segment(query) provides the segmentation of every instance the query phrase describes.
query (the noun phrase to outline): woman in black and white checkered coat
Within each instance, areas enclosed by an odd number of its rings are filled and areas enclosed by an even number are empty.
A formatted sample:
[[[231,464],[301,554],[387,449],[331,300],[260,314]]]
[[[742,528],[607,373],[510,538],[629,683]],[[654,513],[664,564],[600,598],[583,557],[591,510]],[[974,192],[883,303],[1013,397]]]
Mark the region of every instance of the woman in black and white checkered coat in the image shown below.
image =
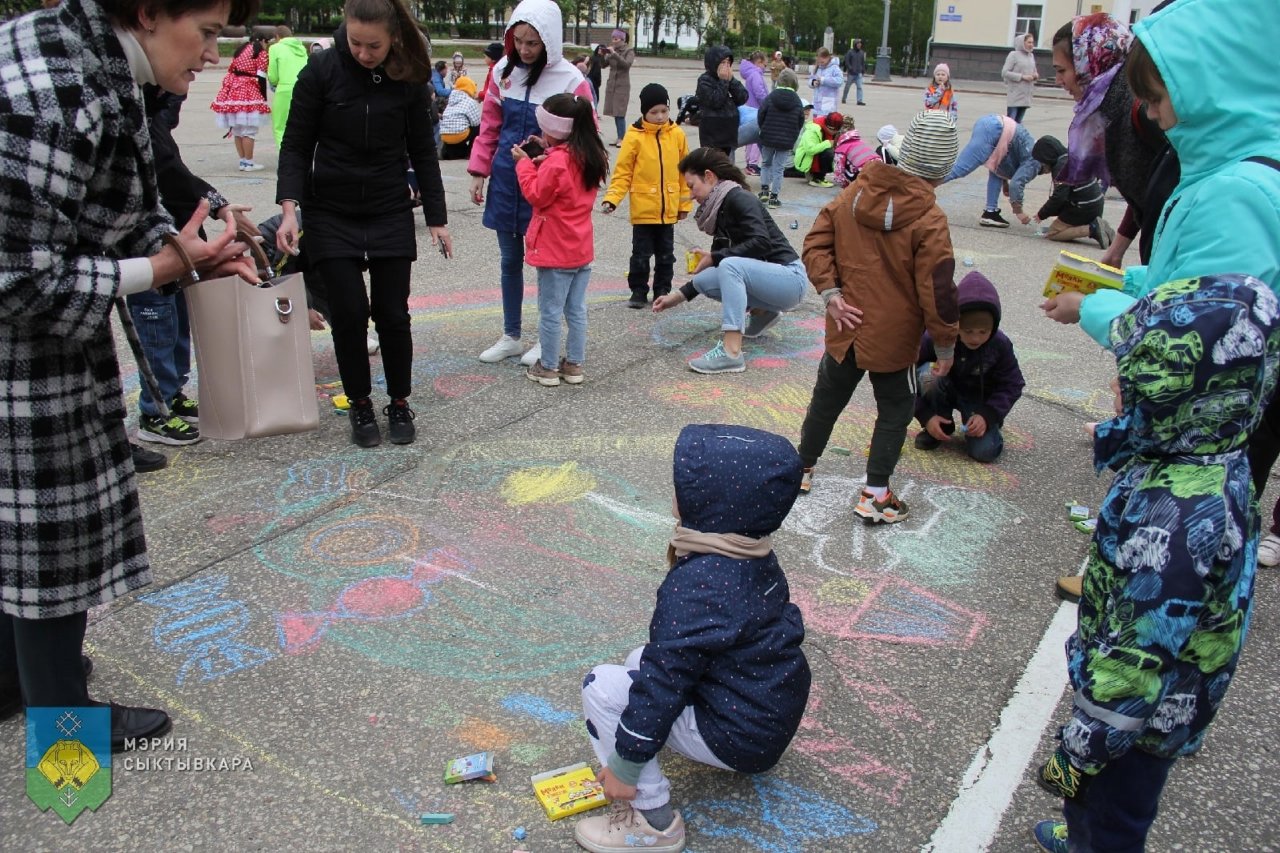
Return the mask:
[[[218,58],[216,36],[230,19],[243,22],[257,7],[254,0],[67,0],[61,6],[27,15],[0,26],[0,65],[6,72],[0,94],[0,424],[0,717],[13,713],[22,702],[32,706],[82,706],[90,703],[86,685],[88,661],[80,656],[89,610],[149,583],[150,575],[109,313],[117,297],[181,279],[196,270],[256,278],[233,231],[206,243],[196,233],[208,204],[177,234],[159,202],[139,84],[151,82],[184,95],[197,70]],[[112,705],[112,748],[119,751],[126,737],[148,737],[167,731],[171,723],[163,711]]]

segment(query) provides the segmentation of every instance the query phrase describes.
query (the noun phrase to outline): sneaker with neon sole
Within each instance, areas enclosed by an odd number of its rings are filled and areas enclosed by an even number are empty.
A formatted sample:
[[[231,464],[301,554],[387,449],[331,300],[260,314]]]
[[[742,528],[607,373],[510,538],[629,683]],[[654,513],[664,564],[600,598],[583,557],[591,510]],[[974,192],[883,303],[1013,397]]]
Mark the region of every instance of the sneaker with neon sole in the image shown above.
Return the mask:
[[[1065,822],[1056,820],[1041,820],[1032,829],[1032,836],[1042,850],[1052,853],[1068,853],[1067,826]]]
[[[198,428],[174,414],[167,419],[161,416],[140,415],[137,439],[143,441],[178,446],[190,445],[199,442],[201,438]]]

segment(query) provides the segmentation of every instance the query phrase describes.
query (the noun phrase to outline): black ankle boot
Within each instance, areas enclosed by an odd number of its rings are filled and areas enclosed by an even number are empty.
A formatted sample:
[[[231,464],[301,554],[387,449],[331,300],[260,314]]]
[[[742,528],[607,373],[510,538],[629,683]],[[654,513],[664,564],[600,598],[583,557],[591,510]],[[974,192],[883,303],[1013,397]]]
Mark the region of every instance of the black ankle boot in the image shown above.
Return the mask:
[[[382,438],[371,400],[367,398],[351,400],[349,412],[353,442],[361,447],[370,448],[380,445]]]

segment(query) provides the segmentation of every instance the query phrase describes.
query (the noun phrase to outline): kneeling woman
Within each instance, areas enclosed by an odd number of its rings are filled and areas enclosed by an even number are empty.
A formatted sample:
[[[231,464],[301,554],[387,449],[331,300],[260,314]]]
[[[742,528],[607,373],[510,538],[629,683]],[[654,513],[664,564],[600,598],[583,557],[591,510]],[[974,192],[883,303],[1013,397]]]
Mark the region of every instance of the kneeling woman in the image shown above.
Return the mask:
[[[711,252],[701,252],[693,279],[679,289],[654,300],[653,311],[660,312],[702,294],[722,303],[723,339],[707,353],[689,363],[691,370],[705,374],[742,372],[746,368],[741,346],[744,337],[755,338],[777,322],[781,314],[797,308],[809,286],[806,272],[799,257],[758,198],[746,185],[747,179],[721,150],[703,147],[689,153],[678,166],[694,200],[700,204],[694,214],[699,229],[713,238]]]

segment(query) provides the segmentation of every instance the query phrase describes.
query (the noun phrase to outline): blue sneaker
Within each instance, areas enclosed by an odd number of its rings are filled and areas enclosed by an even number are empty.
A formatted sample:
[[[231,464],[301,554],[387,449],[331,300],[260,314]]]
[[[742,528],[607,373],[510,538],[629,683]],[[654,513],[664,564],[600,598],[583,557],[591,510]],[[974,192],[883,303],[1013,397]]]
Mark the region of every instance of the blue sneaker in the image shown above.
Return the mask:
[[[743,355],[731,356],[725,349],[721,340],[710,350],[700,357],[689,362],[689,366],[692,370],[701,374],[738,373],[745,371],[745,359]]]
[[[761,311],[757,313],[749,313],[743,334],[744,338],[753,339],[761,336],[781,319],[781,313],[769,311]]]
[[[1067,826],[1065,822],[1057,820],[1041,820],[1033,827],[1032,834],[1035,840],[1043,850],[1053,853],[1068,853]]]

